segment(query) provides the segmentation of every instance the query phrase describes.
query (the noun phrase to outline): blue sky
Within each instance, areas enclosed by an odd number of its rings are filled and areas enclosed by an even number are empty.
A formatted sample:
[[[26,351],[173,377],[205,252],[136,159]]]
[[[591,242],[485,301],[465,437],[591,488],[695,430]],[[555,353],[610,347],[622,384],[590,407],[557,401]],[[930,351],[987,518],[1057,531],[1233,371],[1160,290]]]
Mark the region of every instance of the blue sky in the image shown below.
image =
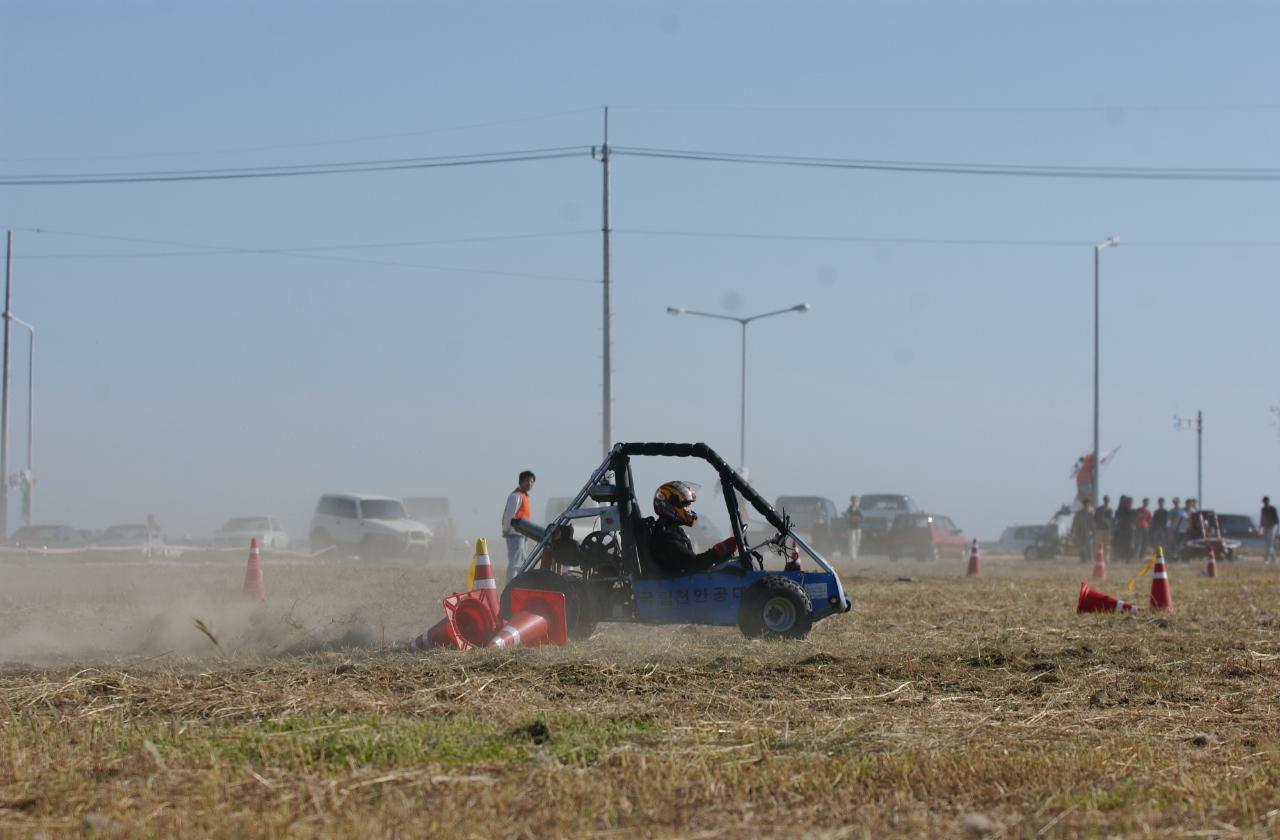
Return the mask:
[[[23,174],[285,165],[599,144],[603,105],[609,105],[613,145],[878,159],[1107,166],[1275,168],[1280,124],[1275,5],[1221,2],[1001,3],[5,3],[0,40],[0,173]],[[808,301],[813,310],[751,327],[747,464],[764,494],[906,492],[984,538],[1015,521],[1042,521],[1073,492],[1066,473],[1091,440],[1092,243],[1119,234],[1122,246],[1104,253],[1102,445],[1123,447],[1102,481],[1105,493],[1194,495],[1195,435],[1171,430],[1171,415],[1206,411],[1205,490],[1210,505],[1252,512],[1274,485],[1280,442],[1268,408],[1280,401],[1271,336],[1280,302],[1277,184],[970,177],[763,167],[618,156],[614,159],[615,439],[702,439],[737,459],[738,338],[733,325],[665,315],[667,305],[748,314]],[[229,515],[274,511],[301,534],[318,493],[341,489],[450,496],[472,529],[489,532],[518,469],[535,468],[542,497],[571,493],[600,455],[600,166],[586,156],[501,166],[267,180],[0,188],[0,225],[15,229],[14,313],[37,325],[37,519],[97,527],[154,514],[172,531],[208,532]],[[367,262],[237,253],[143,257],[191,248],[65,235],[71,233],[249,249],[371,246],[317,253]],[[25,339],[16,339],[11,464],[21,466],[25,433]],[[687,472],[675,464],[653,469],[654,482]],[[485,238],[481,241],[373,247],[393,243]]]

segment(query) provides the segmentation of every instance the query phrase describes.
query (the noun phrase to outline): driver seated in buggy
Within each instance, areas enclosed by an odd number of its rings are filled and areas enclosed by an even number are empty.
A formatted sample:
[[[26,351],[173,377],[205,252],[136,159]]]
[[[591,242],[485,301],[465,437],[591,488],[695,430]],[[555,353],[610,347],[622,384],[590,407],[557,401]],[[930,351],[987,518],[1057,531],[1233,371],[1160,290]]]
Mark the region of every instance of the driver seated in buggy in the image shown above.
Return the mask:
[[[652,527],[648,544],[650,558],[664,577],[676,577],[706,572],[723,563],[733,555],[738,547],[736,539],[731,536],[704,552],[695,553],[690,538],[684,529],[693,525],[697,520],[697,513],[691,509],[697,497],[692,485],[683,481],[670,481],[661,485],[655,493],[653,504],[657,519]]]

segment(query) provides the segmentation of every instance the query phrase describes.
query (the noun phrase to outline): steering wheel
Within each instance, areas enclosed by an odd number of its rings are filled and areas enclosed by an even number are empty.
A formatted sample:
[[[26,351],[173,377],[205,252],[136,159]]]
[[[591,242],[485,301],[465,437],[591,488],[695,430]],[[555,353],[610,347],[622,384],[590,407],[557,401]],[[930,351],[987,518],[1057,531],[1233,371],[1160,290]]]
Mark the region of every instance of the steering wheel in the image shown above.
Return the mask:
[[[582,553],[601,554],[612,559],[618,559],[621,555],[620,543],[615,533],[600,531],[588,533],[581,542]]]

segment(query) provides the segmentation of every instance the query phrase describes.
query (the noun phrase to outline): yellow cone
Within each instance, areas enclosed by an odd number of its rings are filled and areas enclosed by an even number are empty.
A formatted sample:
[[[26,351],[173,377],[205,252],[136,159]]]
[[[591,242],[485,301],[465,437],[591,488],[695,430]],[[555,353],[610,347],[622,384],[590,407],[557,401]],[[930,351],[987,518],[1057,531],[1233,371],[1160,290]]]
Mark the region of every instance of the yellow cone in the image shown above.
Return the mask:
[[[475,589],[475,578],[476,560],[479,555],[488,555],[487,543],[484,537],[476,539],[476,547],[470,562],[468,577],[468,591]]]

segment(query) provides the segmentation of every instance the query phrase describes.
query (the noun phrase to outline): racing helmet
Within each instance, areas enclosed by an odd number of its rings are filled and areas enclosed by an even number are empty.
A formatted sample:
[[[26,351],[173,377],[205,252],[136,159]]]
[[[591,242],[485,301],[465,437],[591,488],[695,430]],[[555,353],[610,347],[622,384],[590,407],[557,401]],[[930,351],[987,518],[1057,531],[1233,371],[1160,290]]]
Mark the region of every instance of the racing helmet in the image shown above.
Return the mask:
[[[683,481],[670,481],[663,484],[656,490],[653,503],[655,514],[660,518],[665,518],[686,526],[692,526],[697,520],[697,515],[691,507],[696,499],[696,493],[693,485]]]

